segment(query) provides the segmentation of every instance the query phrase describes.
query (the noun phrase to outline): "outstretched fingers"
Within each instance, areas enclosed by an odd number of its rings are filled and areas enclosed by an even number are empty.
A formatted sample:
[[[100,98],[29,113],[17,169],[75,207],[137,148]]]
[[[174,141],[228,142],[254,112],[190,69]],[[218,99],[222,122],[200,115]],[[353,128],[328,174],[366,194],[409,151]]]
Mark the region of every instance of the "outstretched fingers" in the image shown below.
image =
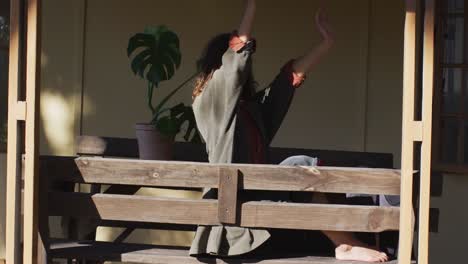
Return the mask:
[[[322,8],[319,8],[316,13],[315,17],[315,21],[317,28],[321,35],[324,42],[329,45],[333,44],[334,40],[333,34],[327,17]]]

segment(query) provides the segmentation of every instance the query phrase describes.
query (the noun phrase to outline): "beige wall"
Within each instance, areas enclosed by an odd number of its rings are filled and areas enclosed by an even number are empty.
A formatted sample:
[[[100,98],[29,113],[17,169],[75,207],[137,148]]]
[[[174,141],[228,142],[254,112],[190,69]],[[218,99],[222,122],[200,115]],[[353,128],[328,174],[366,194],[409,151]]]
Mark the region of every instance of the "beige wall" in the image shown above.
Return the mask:
[[[80,126],[82,79],[83,30],[84,26],[84,1],[80,0],[45,0],[43,4],[43,25],[42,52],[41,97],[41,121],[42,126],[41,141],[41,153],[45,154],[66,155],[74,155],[74,139],[79,132]]]
[[[145,25],[167,24],[180,35],[183,55],[183,65],[174,80],[163,84],[156,96],[156,100],[193,73],[195,61],[207,39],[214,34],[231,30],[236,26],[241,9],[241,2],[196,1],[183,0],[171,1],[157,5],[151,0],[140,0],[137,5],[127,0],[113,1],[109,0],[89,1],[85,13],[83,1],[74,0],[69,3],[56,0],[47,0],[44,9],[44,30],[48,37],[43,39],[42,117],[44,125],[42,153],[73,154],[73,140],[81,128],[84,134],[129,137],[134,137],[133,123],[149,120],[149,114],[145,101],[145,83],[131,74],[126,49],[128,38],[133,34],[142,30]],[[288,116],[274,143],[279,146],[365,151],[388,152],[395,154],[395,162],[399,164],[401,124],[401,86],[403,3],[398,1],[335,1],[327,1],[326,8],[335,31],[337,43],[333,51],[309,77],[306,83],[298,92]],[[255,35],[260,43],[255,59],[256,76],[261,86],[268,84],[285,61],[301,54],[318,42],[318,35],[313,23],[313,13],[319,1],[305,1],[290,7],[286,2],[274,1],[260,8],[255,29]],[[189,85],[173,102],[183,101],[191,103]],[[84,94],[84,107],[80,109],[82,87]],[[285,15],[283,10],[289,10],[297,16]],[[222,21],[211,14],[223,14]],[[80,126],[81,110],[83,110],[83,122]]]
[[[133,34],[142,30],[145,25],[165,23],[180,34],[184,58],[183,65],[173,81],[164,84],[158,97],[193,73],[196,59],[207,40],[214,34],[233,30],[237,25],[243,1],[227,1],[222,4],[214,0],[201,1],[179,0],[155,4],[153,0],[143,0],[138,2],[102,0],[89,2],[87,25],[85,67],[85,89],[86,99],[85,108],[88,114],[85,118],[83,126],[85,134],[116,136],[134,136],[133,126],[136,122],[149,120],[145,102],[145,84],[130,73],[129,64],[125,51],[128,38]],[[369,0],[357,1],[328,1],[327,8],[337,35],[337,44],[332,54],[312,73],[304,86],[300,89],[282,129],[275,140],[274,145],[296,147],[351,150],[364,150],[365,112],[365,103],[367,68],[368,22]],[[267,85],[286,61],[301,54],[318,42],[318,35],[314,26],[313,17],[318,1],[301,1],[293,6],[283,1],[271,1],[266,4],[260,4],[258,17],[254,33],[259,42],[258,52],[255,56],[256,75],[261,86]],[[190,86],[178,98],[190,103]],[[351,8],[356,11],[348,12]]]
[[[370,20],[371,22],[369,45],[367,106],[366,115],[366,151],[371,151],[393,153],[396,167],[399,167],[401,157],[401,131],[402,101],[403,51],[404,1],[373,1]]]

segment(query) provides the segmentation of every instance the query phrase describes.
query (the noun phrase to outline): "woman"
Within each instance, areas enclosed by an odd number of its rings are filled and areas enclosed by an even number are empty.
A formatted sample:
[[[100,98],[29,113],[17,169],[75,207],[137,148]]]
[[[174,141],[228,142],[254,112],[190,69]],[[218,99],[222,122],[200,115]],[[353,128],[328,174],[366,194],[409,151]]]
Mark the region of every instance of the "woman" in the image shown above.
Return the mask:
[[[266,163],[268,148],[280,126],[288,110],[296,88],[300,86],[309,72],[315,67],[332,46],[333,39],[324,16],[318,11],[316,17],[317,27],[323,39],[320,45],[310,51],[305,55],[289,62],[284,66],[269,88],[257,93],[255,91],[256,84],[253,78],[251,57],[257,45],[250,35],[256,8],[256,0],[247,0],[245,12],[238,30],[232,34],[221,34],[210,41],[199,63],[201,72],[193,93],[193,107],[199,129],[206,143],[210,163]],[[275,232],[262,229],[243,228],[228,226],[199,226],[189,253],[194,256],[205,254],[223,256],[235,256],[248,254],[254,254],[267,244],[267,240],[275,239]],[[333,243],[336,248],[335,253],[337,259],[376,262],[386,261],[388,256],[371,248],[354,238],[353,234],[342,232],[323,232]],[[250,197],[247,191],[242,198],[247,200],[264,200],[269,195]],[[291,165],[308,165],[305,158],[303,162],[292,159],[282,164]],[[216,196],[216,192],[212,189],[205,194],[205,198]],[[275,196],[275,200],[282,200],[281,197]]]

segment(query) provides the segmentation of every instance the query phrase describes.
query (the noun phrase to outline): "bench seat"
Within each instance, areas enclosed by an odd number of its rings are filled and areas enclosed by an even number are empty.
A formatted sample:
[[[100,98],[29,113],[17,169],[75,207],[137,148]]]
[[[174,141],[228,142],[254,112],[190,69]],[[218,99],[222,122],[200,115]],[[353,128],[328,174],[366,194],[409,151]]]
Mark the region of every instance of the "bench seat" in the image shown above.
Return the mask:
[[[54,258],[71,258],[102,261],[115,261],[129,263],[154,264],[213,264],[234,264],[249,263],[272,264],[369,264],[365,262],[347,261],[339,261],[331,257],[298,257],[282,258],[259,260],[261,259],[227,259],[201,258],[199,259],[188,256],[188,248],[172,247],[166,247],[146,245],[86,241],[74,241],[54,240],[51,245],[49,254]],[[397,264],[397,261],[386,262],[392,264]]]

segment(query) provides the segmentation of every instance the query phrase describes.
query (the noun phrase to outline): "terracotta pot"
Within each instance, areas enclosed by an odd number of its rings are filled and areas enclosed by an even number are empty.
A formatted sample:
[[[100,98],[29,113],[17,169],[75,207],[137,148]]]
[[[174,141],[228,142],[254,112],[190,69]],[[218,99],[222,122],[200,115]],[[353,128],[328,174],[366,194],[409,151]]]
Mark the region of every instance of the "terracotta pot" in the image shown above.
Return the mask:
[[[136,124],[136,135],[138,143],[140,159],[147,160],[171,160],[173,157],[173,151],[174,139],[173,137],[169,137],[159,132],[153,125],[147,124]]]

